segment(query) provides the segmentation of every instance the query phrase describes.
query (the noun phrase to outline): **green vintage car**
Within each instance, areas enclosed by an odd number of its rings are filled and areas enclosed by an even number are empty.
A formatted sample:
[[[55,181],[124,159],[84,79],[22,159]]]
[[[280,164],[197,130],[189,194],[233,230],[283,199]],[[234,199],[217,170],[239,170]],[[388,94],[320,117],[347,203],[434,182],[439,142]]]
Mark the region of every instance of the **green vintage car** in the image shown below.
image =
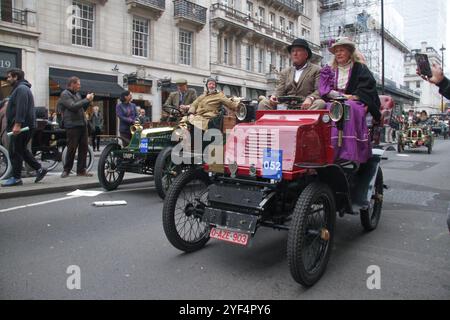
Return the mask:
[[[399,154],[405,151],[405,148],[413,149],[426,148],[428,153],[431,154],[434,143],[434,136],[430,125],[414,125],[399,133],[397,150]]]
[[[117,137],[117,140],[107,145],[100,156],[98,167],[98,175],[99,181],[103,188],[109,191],[116,189],[121,183],[126,172],[148,175],[153,175],[155,180],[155,186],[159,196],[165,198],[165,191],[170,184],[172,177],[176,175],[175,167],[170,160],[172,147],[175,143],[171,141],[172,132],[176,129],[176,123],[171,124],[169,123],[165,126],[156,127],[145,129],[137,123],[132,129],[132,137],[128,146],[122,148]]]
[[[148,175],[153,175],[156,190],[161,199],[165,198],[166,192],[171,184],[173,179],[189,166],[184,164],[178,165],[173,164],[171,156],[173,147],[178,143],[177,139],[172,140],[172,135],[178,127],[177,122],[162,122],[160,123],[151,123],[151,128],[144,129],[141,125],[135,124],[131,129],[132,133],[132,137],[128,146],[124,147],[121,146],[117,137],[105,147],[100,157],[98,165],[98,176],[101,186],[108,191],[115,190],[122,182],[126,172]],[[247,100],[241,102],[240,110],[234,116],[225,116],[222,112],[220,116],[220,128],[224,130],[224,118],[232,118],[236,121],[248,122],[254,120],[257,103]]]

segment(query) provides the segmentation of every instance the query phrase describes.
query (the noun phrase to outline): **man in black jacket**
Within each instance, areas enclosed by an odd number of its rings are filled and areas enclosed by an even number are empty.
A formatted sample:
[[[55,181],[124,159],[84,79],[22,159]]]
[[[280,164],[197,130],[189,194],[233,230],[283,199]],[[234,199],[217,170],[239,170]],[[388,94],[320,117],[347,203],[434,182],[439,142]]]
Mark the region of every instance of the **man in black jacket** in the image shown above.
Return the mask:
[[[28,149],[27,146],[32,136],[35,125],[35,120],[34,99],[31,90],[31,84],[24,79],[25,75],[23,71],[19,69],[12,69],[7,72],[7,81],[13,88],[8,104],[6,112],[7,124],[7,132],[12,132],[11,139],[9,145],[9,151],[13,172],[12,177],[5,182],[1,187],[10,187],[24,184],[21,179],[22,166],[24,161],[32,168],[37,171],[35,181],[36,183],[42,180],[48,171],[39,164]],[[29,131],[20,131],[28,126]]]
[[[85,112],[94,98],[94,93],[89,93],[84,100],[82,99],[79,93],[81,86],[80,78],[75,77],[71,77],[68,82],[67,89],[62,92],[56,108],[61,111],[63,127],[66,129],[67,143],[68,150],[64,167],[61,177],[64,178],[68,177],[72,169],[76,152],[78,148],[77,171],[77,176],[83,176],[90,177],[93,175],[86,171],[86,160],[88,149],[88,133]]]

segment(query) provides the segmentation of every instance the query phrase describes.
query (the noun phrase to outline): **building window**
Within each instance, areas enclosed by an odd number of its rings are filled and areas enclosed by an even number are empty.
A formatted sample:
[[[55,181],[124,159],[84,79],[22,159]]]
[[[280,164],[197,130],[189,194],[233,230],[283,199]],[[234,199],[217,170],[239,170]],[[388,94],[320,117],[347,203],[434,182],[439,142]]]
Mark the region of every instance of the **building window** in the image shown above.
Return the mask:
[[[132,49],[132,55],[140,57],[148,57],[149,30],[149,21],[143,19],[133,18],[133,26]]]
[[[302,37],[306,39],[310,39],[310,30],[303,28],[302,29]]]
[[[253,3],[249,1],[247,1],[247,14],[250,19],[252,18],[253,14]]]
[[[241,53],[241,49],[240,42],[237,40],[235,40],[235,64],[239,69],[241,66],[241,59],[240,55]]]
[[[234,0],[222,0],[221,3],[225,6],[230,8],[234,8]]]
[[[249,71],[253,71],[253,47],[251,45],[247,45],[246,50],[246,70]]]
[[[305,15],[306,11],[304,0],[299,0],[299,4],[300,12]]]
[[[285,67],[285,60],[284,56],[280,55],[280,60],[279,67],[280,69],[278,70],[282,71]]]
[[[276,58],[275,52],[270,52],[270,63],[269,72],[272,72],[272,69],[276,69],[276,60],[275,56]]]
[[[259,73],[263,73],[264,71],[264,51],[263,49],[259,49],[258,58],[258,71]]]
[[[259,23],[265,23],[265,9],[261,7],[259,7],[259,16],[258,14]]]
[[[187,65],[191,65],[192,63],[192,49],[193,37],[193,33],[188,31],[183,30],[179,30],[179,63],[182,64]]]
[[[276,27],[275,24],[275,15],[274,13],[270,13],[269,16],[269,23],[272,29]]]
[[[94,5],[81,3],[77,1],[73,1],[72,22],[72,44],[82,46],[89,47],[93,47],[94,18]]]
[[[224,64],[228,64],[229,62],[229,43],[228,39],[225,38],[223,44],[224,42],[224,51],[223,49],[224,58],[223,60]]]
[[[289,29],[286,31],[290,34],[288,35],[293,35],[294,33],[294,23],[291,21],[289,21]]]
[[[282,17],[280,17],[280,28],[283,33],[285,30],[285,19]]]

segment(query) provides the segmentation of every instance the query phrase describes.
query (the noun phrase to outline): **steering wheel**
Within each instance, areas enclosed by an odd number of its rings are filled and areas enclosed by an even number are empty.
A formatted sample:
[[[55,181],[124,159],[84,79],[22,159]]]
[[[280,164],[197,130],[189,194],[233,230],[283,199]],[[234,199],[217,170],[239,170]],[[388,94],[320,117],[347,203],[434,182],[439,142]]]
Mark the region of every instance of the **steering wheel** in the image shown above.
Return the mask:
[[[304,100],[303,98],[296,96],[280,96],[282,97],[278,97],[278,103],[281,104],[286,104],[289,110],[296,110],[301,109],[301,105],[303,104]]]
[[[183,115],[183,114],[178,108],[171,106],[163,106],[162,108],[165,112],[169,113],[170,116],[178,117],[182,117]]]

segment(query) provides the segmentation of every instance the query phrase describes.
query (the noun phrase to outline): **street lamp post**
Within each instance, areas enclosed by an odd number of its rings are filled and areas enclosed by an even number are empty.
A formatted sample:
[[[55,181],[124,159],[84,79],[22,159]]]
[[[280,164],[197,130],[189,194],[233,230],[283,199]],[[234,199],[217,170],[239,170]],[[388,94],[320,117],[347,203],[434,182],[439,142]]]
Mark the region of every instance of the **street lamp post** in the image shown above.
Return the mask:
[[[381,0],[381,39],[382,57],[381,61],[382,65],[381,71],[382,89],[382,93],[384,96],[385,92],[385,45],[384,41],[385,39],[384,20],[384,0]]]
[[[444,46],[444,44],[442,44],[442,48],[441,46],[440,50],[442,54],[442,70],[444,70],[444,52],[446,49]],[[441,113],[445,112],[444,111],[444,98],[442,94],[441,96]]]

